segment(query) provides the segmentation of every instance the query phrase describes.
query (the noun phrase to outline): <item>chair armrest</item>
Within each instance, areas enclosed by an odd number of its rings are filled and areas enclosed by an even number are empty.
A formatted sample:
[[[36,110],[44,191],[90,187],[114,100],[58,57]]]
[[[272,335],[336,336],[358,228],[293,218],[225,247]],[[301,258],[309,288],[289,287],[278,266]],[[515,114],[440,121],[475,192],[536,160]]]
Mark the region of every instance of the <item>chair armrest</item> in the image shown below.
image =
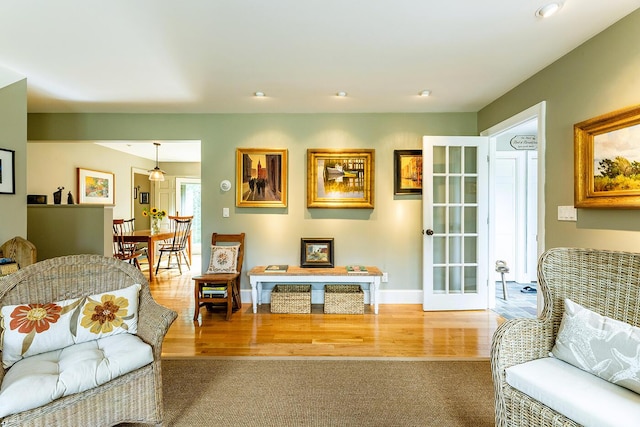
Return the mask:
[[[176,312],[157,303],[151,296],[147,289],[147,292],[141,292],[140,298],[139,311],[138,328],[137,335],[144,341],[152,346],[154,350],[154,358],[159,359],[161,355],[162,342],[170,326],[177,317]]]
[[[504,375],[504,370],[511,366],[544,357],[547,357],[554,344],[553,327],[551,320],[529,319],[513,319],[508,320],[497,328],[493,336],[491,348],[491,359],[492,367]]]

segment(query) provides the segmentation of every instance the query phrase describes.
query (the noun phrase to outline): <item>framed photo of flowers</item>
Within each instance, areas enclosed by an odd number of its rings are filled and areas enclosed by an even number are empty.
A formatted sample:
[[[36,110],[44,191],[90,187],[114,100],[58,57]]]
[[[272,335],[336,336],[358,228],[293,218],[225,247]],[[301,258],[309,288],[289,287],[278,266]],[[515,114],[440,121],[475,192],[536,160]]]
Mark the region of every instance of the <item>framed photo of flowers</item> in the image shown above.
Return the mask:
[[[578,208],[640,208],[640,105],[592,118],[574,125],[574,205]]]
[[[236,153],[236,207],[279,207],[283,208],[287,206],[287,149],[267,149],[237,148]]]
[[[115,177],[113,173],[93,170],[82,168],[77,168],[77,180],[78,204],[98,204],[113,205],[115,202]]]
[[[371,149],[307,149],[307,208],[365,208],[372,209],[374,205],[374,164],[375,150]]]

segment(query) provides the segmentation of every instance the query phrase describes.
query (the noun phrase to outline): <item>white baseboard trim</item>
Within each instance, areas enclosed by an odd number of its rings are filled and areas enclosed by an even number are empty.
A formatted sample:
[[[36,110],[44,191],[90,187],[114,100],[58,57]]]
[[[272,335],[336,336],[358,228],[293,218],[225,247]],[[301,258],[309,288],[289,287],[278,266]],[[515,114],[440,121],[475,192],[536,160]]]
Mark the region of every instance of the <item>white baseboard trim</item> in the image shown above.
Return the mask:
[[[381,290],[379,293],[380,299],[379,304],[423,304],[423,290]],[[241,298],[243,303],[251,304],[251,289],[241,289]],[[314,292],[312,292],[312,304],[323,304],[323,291]],[[270,303],[270,291],[263,291],[262,303],[266,304]],[[365,303],[369,304],[369,295],[368,290],[365,290]]]

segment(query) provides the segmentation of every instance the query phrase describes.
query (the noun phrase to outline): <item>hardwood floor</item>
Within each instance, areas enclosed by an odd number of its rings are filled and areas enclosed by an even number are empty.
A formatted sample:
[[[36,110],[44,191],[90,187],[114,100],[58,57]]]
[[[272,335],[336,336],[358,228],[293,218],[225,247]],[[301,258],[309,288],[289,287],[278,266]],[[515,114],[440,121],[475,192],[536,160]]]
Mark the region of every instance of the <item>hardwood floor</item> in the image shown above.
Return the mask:
[[[268,305],[260,306],[257,314],[253,314],[250,302],[244,303],[242,309],[234,313],[230,321],[225,321],[223,311],[210,312],[205,308],[201,308],[199,321],[193,322],[193,283],[191,273],[200,274],[199,260],[195,256],[193,268],[179,276],[178,270],[161,270],[151,285],[153,296],[159,303],[178,311],[178,317],[168,332],[163,345],[163,357],[225,356],[305,356],[440,358],[489,358],[491,336],[503,319],[493,311],[423,312],[421,305],[394,305],[380,304],[379,315],[374,315],[367,304],[364,315],[347,315],[323,314],[321,305],[312,307],[312,314],[271,314]]]

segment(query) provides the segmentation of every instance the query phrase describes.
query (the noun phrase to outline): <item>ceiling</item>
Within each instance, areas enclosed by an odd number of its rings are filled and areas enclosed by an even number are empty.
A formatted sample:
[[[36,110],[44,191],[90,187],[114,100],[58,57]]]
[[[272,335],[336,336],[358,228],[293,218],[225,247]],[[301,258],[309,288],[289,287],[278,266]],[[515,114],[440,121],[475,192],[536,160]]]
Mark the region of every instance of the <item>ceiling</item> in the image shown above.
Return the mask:
[[[189,0],[181,3],[171,0],[2,0],[0,7],[0,66],[28,77],[28,112],[230,113],[475,112],[616,21],[640,7],[640,0],[566,0],[558,14],[544,20],[535,16],[536,9],[548,0],[436,0],[266,0]],[[424,88],[433,92],[431,97],[417,96]],[[257,90],[267,93],[262,99],[252,96]],[[339,91],[347,92],[345,99],[334,95]]]

